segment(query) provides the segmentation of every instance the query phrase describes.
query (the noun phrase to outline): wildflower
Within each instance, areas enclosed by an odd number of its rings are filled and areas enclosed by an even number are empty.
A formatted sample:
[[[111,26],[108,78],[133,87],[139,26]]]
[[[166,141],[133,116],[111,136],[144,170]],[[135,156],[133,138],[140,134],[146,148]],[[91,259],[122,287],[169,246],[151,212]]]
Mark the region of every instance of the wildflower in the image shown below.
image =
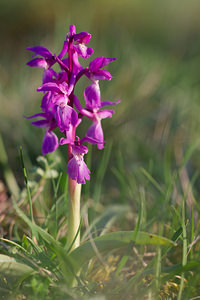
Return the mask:
[[[45,129],[42,147],[42,151],[43,155],[55,151],[59,145],[68,144],[68,156],[67,172],[70,178],[81,184],[90,179],[90,171],[84,161],[84,156],[88,151],[88,147],[82,143],[96,144],[99,150],[104,147],[104,136],[101,121],[106,118],[111,118],[114,111],[109,109],[101,110],[105,105],[114,105],[121,102],[101,101],[101,96],[99,80],[111,80],[112,76],[104,67],[116,59],[102,56],[97,57],[90,62],[88,67],[83,68],[79,61],[79,57],[86,59],[92,55],[93,49],[85,45],[90,42],[91,34],[87,32],[76,33],[75,25],[71,25],[59,55],[54,54],[44,47],[39,46],[26,48],[34,53],[32,60],[27,63],[30,67],[38,67],[43,68],[43,76],[42,85],[36,90],[43,93],[41,105],[42,112],[27,118],[30,119],[40,117],[41,119],[32,122],[33,125]],[[93,82],[84,90],[85,105],[82,105],[75,93],[75,88],[77,83],[83,75],[88,78]],[[92,125],[87,129],[85,136],[81,139],[76,135],[77,128],[81,123],[84,118],[88,118],[92,121]],[[57,137],[53,131],[56,127],[64,135],[59,142]],[[60,71],[54,71],[54,64],[59,64]]]

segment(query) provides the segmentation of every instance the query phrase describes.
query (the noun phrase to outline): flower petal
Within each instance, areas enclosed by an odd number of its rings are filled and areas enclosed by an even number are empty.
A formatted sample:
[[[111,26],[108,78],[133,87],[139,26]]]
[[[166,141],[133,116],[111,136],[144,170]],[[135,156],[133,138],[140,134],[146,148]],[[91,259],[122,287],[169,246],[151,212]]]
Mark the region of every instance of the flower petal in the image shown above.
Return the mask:
[[[113,113],[114,113],[114,110],[101,110],[103,111],[99,111],[98,110],[97,115],[99,119],[111,118]]]
[[[46,69],[48,66],[48,64],[45,59],[41,58],[36,58],[34,59],[33,59],[27,63],[28,66],[33,67],[38,67]]]
[[[39,113],[35,114],[29,117],[23,116],[27,119],[30,119],[38,117],[42,117],[46,118],[46,115],[48,114],[44,113]]]
[[[57,83],[53,82],[49,82],[45,83],[40,87],[36,90],[38,91],[50,91],[60,93],[61,91]]]
[[[52,105],[51,100],[51,92],[47,92],[43,97],[41,103],[41,109],[46,112],[47,111],[49,111],[49,109],[51,106]]]
[[[81,184],[85,184],[85,179],[88,180],[90,180],[90,171],[87,166],[85,162],[83,161],[85,160],[81,160],[79,165],[78,172],[77,183]]]
[[[97,80],[111,80],[113,78],[109,71],[105,70],[99,70],[97,71],[96,71],[91,74],[91,78],[90,78],[92,81]]]
[[[119,98],[118,101],[114,102],[108,101],[101,101],[101,107],[103,107],[109,105],[116,105],[120,103],[121,101]]]
[[[36,55],[40,55],[46,58],[50,58],[52,57],[52,53],[46,48],[41,46],[37,46],[35,47],[28,47],[27,50],[31,51],[36,53]]]
[[[44,70],[43,75],[43,84],[51,81],[53,82],[54,81],[57,79],[58,79],[58,73],[56,73],[53,69],[49,68],[49,69]],[[54,77],[56,78],[53,78]]]
[[[87,32],[83,32],[76,34],[74,37],[74,41],[80,43],[87,43],[89,42],[91,38],[91,34]]]
[[[37,127],[44,128],[48,128],[49,126],[49,121],[47,120],[38,120],[31,123],[31,124]]]
[[[75,157],[72,157],[69,161],[67,165],[67,172],[70,178],[74,179],[72,180],[77,180],[78,174],[78,165],[76,160]]]
[[[104,139],[103,130],[101,124],[101,122],[99,121],[94,123],[93,123],[88,130],[86,136],[91,137],[93,139],[98,141],[97,146],[98,149],[103,149],[104,147]]]
[[[78,144],[79,145],[74,144],[73,146],[72,144],[72,154],[76,156],[77,155],[84,154],[88,153],[88,147],[84,146],[86,145]]]
[[[68,131],[70,123],[74,126],[75,126],[78,120],[78,116],[75,110],[71,107],[67,105],[63,106],[57,106],[56,114],[56,118],[58,126],[59,127],[61,132],[66,131],[64,130]]]
[[[100,107],[101,106],[100,95],[100,88],[98,82],[94,82],[85,89],[84,94],[85,99],[86,103],[86,107],[92,110]]]
[[[90,72],[94,72],[102,68],[111,62],[117,59],[115,58],[111,58],[100,56],[102,57],[98,57],[94,59],[94,60],[90,62],[89,67]]]
[[[53,152],[58,148],[58,144],[59,145],[57,136],[51,131],[47,131],[45,134],[43,141],[42,150],[42,154],[44,155],[48,153]]]

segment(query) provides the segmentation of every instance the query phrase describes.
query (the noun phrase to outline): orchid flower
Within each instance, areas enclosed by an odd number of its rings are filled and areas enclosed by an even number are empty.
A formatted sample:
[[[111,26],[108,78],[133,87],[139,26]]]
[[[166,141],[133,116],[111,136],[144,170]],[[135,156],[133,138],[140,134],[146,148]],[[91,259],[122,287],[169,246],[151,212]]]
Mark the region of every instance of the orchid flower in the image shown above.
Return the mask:
[[[27,63],[29,66],[43,68],[43,76],[42,85],[36,90],[43,93],[41,105],[42,112],[29,117],[29,119],[40,117],[43,119],[32,122],[33,125],[45,129],[45,133],[43,141],[42,151],[43,155],[55,151],[59,145],[67,144],[69,156],[68,158],[67,171],[70,178],[78,183],[85,183],[85,181],[90,179],[90,172],[84,161],[84,156],[88,151],[87,146],[83,145],[83,142],[96,144],[98,149],[104,149],[104,135],[102,125],[102,119],[111,118],[115,110],[105,109],[101,109],[107,105],[117,105],[120,101],[115,102],[107,101],[101,101],[101,95],[99,83],[100,80],[111,80],[112,76],[104,67],[116,59],[108,57],[100,56],[95,58],[90,62],[88,67],[83,68],[79,61],[79,57],[86,59],[93,54],[93,49],[87,46],[91,38],[91,34],[87,32],[83,32],[77,33],[75,25],[71,25],[67,34],[61,50],[58,55],[54,54],[46,48],[41,46],[26,48],[34,53],[32,60]],[[82,105],[75,93],[75,88],[77,83],[83,75],[90,79],[93,82],[85,89],[84,93],[85,105]],[[82,122],[83,118],[89,118],[92,122],[83,139],[76,137],[76,130]],[[64,135],[59,142],[56,135],[53,131],[56,127]],[[55,71],[53,67],[56,63],[60,66],[60,71]]]

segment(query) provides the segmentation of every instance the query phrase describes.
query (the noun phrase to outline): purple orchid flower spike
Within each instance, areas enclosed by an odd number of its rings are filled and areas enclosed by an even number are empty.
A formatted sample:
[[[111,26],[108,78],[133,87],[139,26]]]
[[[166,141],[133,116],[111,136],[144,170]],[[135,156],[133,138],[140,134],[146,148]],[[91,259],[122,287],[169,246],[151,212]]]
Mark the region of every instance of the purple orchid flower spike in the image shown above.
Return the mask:
[[[45,129],[45,133],[42,148],[42,153],[45,154],[55,151],[59,145],[67,144],[69,157],[68,159],[67,170],[70,178],[78,183],[85,183],[85,181],[90,179],[90,172],[84,161],[84,156],[88,151],[88,147],[82,144],[85,142],[97,145],[98,149],[104,148],[104,135],[101,123],[103,118],[111,118],[114,111],[109,109],[101,110],[105,105],[114,105],[121,102],[101,101],[101,94],[99,84],[99,80],[110,80],[112,77],[108,71],[103,68],[116,59],[102,56],[97,57],[90,62],[88,67],[83,68],[79,61],[80,57],[87,59],[93,53],[93,49],[85,45],[90,42],[91,34],[87,32],[76,33],[76,27],[71,25],[61,50],[58,56],[49,51],[47,48],[40,46],[26,48],[34,53],[32,60],[27,63],[30,67],[39,67],[44,69],[42,85],[36,90],[43,93],[41,105],[42,112],[28,118],[30,119],[40,117],[41,119],[32,122],[33,125]],[[92,82],[84,91],[85,106],[82,105],[75,93],[75,88],[77,83],[83,75],[89,78]],[[93,122],[82,139],[76,137],[76,129],[85,117],[89,118]],[[53,130],[57,127],[61,133],[65,135],[59,142],[57,137]],[[56,63],[60,66],[60,71],[55,71],[53,67]]]
[[[101,101],[101,94],[99,84],[99,80],[111,80],[112,76],[104,67],[116,59],[102,56],[97,57],[91,61],[87,67],[83,67],[79,61],[79,57],[86,59],[92,55],[93,49],[87,46],[91,38],[91,34],[87,32],[76,33],[75,25],[71,25],[59,55],[52,54],[46,47],[29,47],[28,50],[34,53],[32,60],[27,63],[30,67],[38,67],[43,69],[43,76],[42,85],[36,90],[43,93],[41,105],[42,112],[27,118],[30,119],[39,117],[38,120],[32,122],[32,125],[45,129],[45,132],[42,145],[42,154],[45,155],[54,151],[61,145],[67,144],[68,156],[67,171],[69,178],[68,184],[69,192],[69,210],[68,225],[67,248],[72,250],[80,245],[80,235],[79,231],[80,221],[80,207],[81,185],[86,183],[86,180],[90,180],[90,172],[84,160],[84,155],[88,153],[88,148],[84,143],[96,144],[98,149],[104,149],[104,135],[101,123],[103,119],[112,117],[114,110],[102,109],[105,105],[114,105],[121,102]],[[85,102],[80,101],[76,95],[76,85],[83,75],[91,80],[91,84],[87,86],[84,92],[84,96]],[[87,117],[92,123],[85,133],[80,132],[83,137],[82,139],[78,138],[76,131],[83,121]],[[64,136],[58,142],[58,138],[52,130],[57,129]],[[59,67],[59,71],[53,69],[55,64]]]

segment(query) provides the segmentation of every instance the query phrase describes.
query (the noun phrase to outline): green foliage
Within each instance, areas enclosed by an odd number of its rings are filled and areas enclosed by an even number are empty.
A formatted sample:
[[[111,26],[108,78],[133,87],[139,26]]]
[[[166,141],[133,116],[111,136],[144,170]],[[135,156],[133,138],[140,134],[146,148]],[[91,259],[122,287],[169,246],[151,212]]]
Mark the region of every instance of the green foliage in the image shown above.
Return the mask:
[[[88,205],[86,201],[82,211],[83,223],[81,228],[82,236],[81,246],[69,253],[66,244],[67,230],[62,219],[66,220],[66,212],[62,208],[66,201],[65,189],[62,188],[62,174],[56,178],[49,179],[49,170],[54,167],[50,159],[41,158],[45,168],[48,172],[42,171],[42,177],[45,182],[42,192],[45,196],[45,187],[49,187],[48,181],[52,182],[52,192],[55,198],[43,221],[27,216],[23,207],[13,199],[13,208],[23,222],[23,227],[31,231],[33,236],[23,235],[14,241],[5,238],[1,239],[2,246],[1,265],[1,287],[5,295],[24,295],[32,298],[55,299],[59,297],[69,299],[89,297],[96,294],[103,295],[108,298],[114,295],[118,298],[125,294],[128,298],[130,294],[141,298],[151,293],[153,298],[162,295],[170,295],[181,298],[183,294],[192,291],[192,287],[184,283],[191,278],[190,272],[197,272],[200,267],[193,245],[189,246],[192,251],[192,259],[188,260],[187,255],[188,233],[189,227],[185,216],[187,205],[188,190],[182,197],[182,201],[180,207],[168,201],[173,198],[174,190],[171,182],[161,185],[145,170],[141,170],[141,175],[144,174],[146,181],[141,177],[145,184],[143,190],[138,186],[138,193],[140,201],[138,219],[134,226],[134,231],[120,231],[120,227],[129,227],[130,220],[134,220],[134,213],[130,205],[111,205],[102,213],[98,212],[98,203],[94,202],[93,208],[95,212],[93,221],[89,227],[83,222],[88,211]],[[169,215],[162,215],[162,220],[154,216],[149,218],[145,210],[148,190],[165,203],[164,209],[169,209]],[[29,186],[30,181],[27,177],[28,191],[21,191],[25,198],[23,202],[30,203],[35,195],[35,190],[41,179],[41,174],[35,183]],[[178,172],[174,184],[180,189],[182,166]],[[181,246],[183,250],[182,260],[176,261],[177,251],[181,251]],[[154,226],[159,233],[165,234],[166,238],[152,233]],[[195,236],[194,220],[191,224],[192,236]],[[37,214],[37,203],[33,202],[33,210]],[[169,203],[173,209],[174,214],[170,215]],[[147,232],[139,230],[147,227],[151,231]],[[51,223],[52,221],[57,230],[52,230]],[[117,226],[115,232],[109,232],[113,227]],[[35,171],[31,176],[35,176],[39,172]],[[64,229],[64,236],[59,234]],[[169,259],[173,265],[168,265]],[[131,177],[134,181],[135,173]],[[147,253],[150,257],[144,258]],[[130,176],[128,173],[123,176]]]

